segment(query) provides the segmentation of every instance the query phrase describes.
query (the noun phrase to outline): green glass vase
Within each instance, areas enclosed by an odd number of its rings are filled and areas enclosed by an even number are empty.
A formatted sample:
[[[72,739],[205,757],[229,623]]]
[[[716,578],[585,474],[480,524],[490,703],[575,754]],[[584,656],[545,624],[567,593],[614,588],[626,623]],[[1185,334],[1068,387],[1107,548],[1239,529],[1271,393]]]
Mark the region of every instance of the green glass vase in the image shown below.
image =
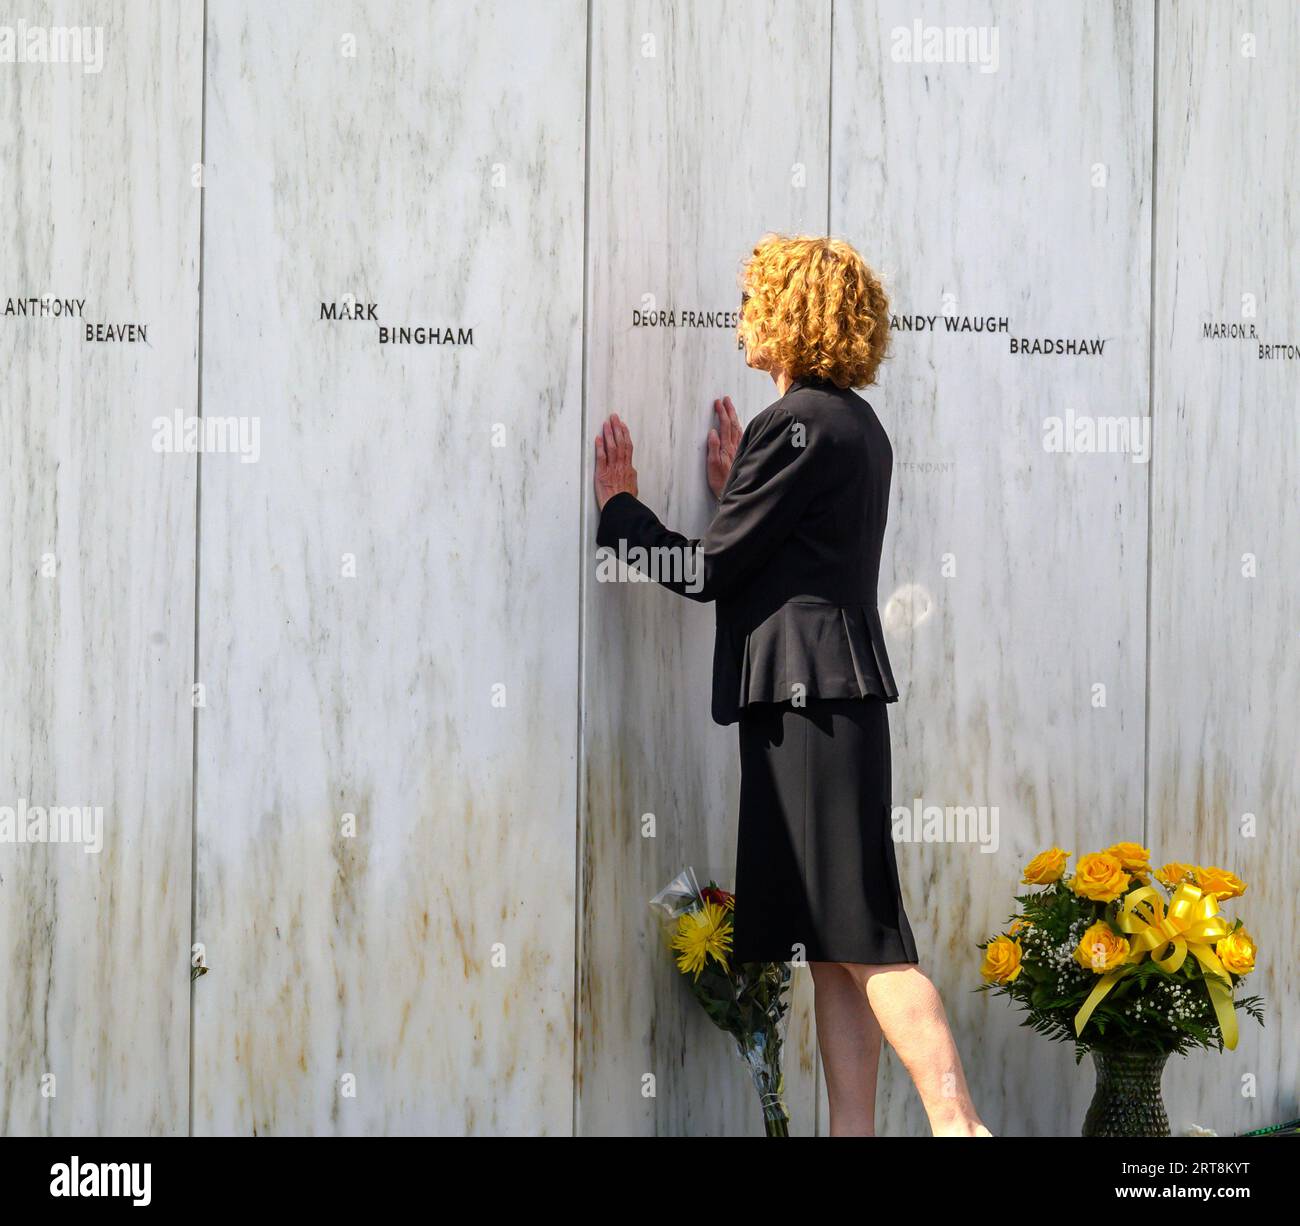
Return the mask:
[[[1168,1054],[1092,1051],[1096,1071],[1096,1090],[1084,1121],[1082,1135],[1086,1137],[1169,1137],[1170,1130],[1161,1092],[1161,1081]]]

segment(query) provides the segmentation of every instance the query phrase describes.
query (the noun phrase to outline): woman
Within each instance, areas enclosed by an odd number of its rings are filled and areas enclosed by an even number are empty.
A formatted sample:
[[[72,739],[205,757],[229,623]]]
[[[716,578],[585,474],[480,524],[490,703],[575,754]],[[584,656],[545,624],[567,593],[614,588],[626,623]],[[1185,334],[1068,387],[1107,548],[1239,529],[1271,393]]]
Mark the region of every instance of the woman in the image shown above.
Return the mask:
[[[696,542],[668,530],[639,499],[630,433],[617,414],[607,419],[595,441],[599,546],[644,548],[665,586],[698,600],[717,600],[712,715],[719,724],[739,723],[741,781],[733,949],[736,962],[808,960],[813,973],[818,1040],[826,1075],[832,1135],[873,1135],[876,1075],[883,1033],[917,1084],[934,1135],[990,1135],[974,1110],[939,995],[917,965],[917,952],[901,896],[890,827],[890,752],[886,705],[897,697],[875,601],[892,463],[892,447],[871,406],[850,389],[872,383],[887,345],[888,302],[878,280],[851,245],[835,239],[767,236],[745,264],[739,333],[749,366],[770,372],[780,396],[742,430],[729,397],[714,405],[717,423],[707,437],[707,476],[719,507],[704,537]]]

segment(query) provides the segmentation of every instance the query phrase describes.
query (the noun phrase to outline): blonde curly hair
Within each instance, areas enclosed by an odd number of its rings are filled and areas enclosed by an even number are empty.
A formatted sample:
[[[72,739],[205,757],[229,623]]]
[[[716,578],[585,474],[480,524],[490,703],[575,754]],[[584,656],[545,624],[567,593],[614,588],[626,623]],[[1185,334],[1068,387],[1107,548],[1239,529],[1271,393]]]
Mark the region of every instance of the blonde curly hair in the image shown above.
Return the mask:
[[[842,389],[872,384],[887,347],[889,331],[888,299],[877,276],[849,243],[835,238],[768,234],[756,245],[741,272],[742,303],[737,333],[746,347],[751,366],[768,371],[783,370],[793,379],[811,377],[829,380]]]

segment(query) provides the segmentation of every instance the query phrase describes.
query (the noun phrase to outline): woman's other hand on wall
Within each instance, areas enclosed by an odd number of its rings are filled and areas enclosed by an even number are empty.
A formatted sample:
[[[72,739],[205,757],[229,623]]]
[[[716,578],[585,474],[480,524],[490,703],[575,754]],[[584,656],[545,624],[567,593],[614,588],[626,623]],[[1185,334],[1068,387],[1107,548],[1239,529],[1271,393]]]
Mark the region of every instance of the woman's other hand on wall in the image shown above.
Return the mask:
[[[712,404],[718,425],[709,430],[707,444],[707,475],[709,487],[716,499],[720,498],[735,459],[742,435],[742,428],[730,397],[726,396]]]
[[[605,419],[595,441],[596,458],[594,484],[598,507],[601,511],[609,499],[619,492],[627,492],[635,497],[638,493],[637,474],[632,464],[633,445],[628,427],[614,414]]]

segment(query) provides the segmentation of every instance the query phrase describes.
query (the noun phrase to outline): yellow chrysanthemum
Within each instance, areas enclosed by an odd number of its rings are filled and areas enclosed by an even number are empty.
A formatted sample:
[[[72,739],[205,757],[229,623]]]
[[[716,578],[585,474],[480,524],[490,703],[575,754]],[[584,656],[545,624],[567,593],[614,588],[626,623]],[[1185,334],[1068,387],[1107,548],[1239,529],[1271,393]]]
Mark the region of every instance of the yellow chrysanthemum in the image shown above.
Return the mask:
[[[1248,887],[1232,873],[1221,868],[1206,866],[1195,871],[1195,882],[1206,894],[1210,894],[1221,901],[1241,896]]]
[[[676,933],[670,947],[678,953],[677,966],[683,974],[692,974],[697,980],[710,956],[726,970],[732,939],[731,925],[724,908],[716,903],[705,901],[700,909],[681,916],[678,920]]]
[[[1218,941],[1215,947],[1215,952],[1224,968],[1235,975],[1245,975],[1254,970],[1257,949],[1255,943],[1243,926]]]
[[[1047,885],[1059,880],[1063,873],[1066,861],[1071,853],[1058,848],[1052,848],[1038,854],[1024,867],[1023,883],[1034,885]]]
[[[1129,875],[1118,858],[1106,852],[1084,855],[1078,863],[1074,877],[1070,880],[1070,886],[1074,893],[1094,901],[1109,902],[1122,895],[1129,886]]]
[[[1074,954],[1075,961],[1084,968],[1100,975],[1112,970],[1129,959],[1130,947],[1127,939],[1117,934],[1105,922],[1097,921],[1085,931]]]
[[[994,983],[1008,983],[1013,981],[1019,976],[1021,969],[1022,950],[1019,942],[1008,937],[999,937],[989,942],[981,969],[981,975],[986,981]]]
[[[1126,871],[1133,874],[1145,874],[1150,871],[1150,851],[1133,842],[1120,842],[1106,849],[1106,853],[1119,860]]]

